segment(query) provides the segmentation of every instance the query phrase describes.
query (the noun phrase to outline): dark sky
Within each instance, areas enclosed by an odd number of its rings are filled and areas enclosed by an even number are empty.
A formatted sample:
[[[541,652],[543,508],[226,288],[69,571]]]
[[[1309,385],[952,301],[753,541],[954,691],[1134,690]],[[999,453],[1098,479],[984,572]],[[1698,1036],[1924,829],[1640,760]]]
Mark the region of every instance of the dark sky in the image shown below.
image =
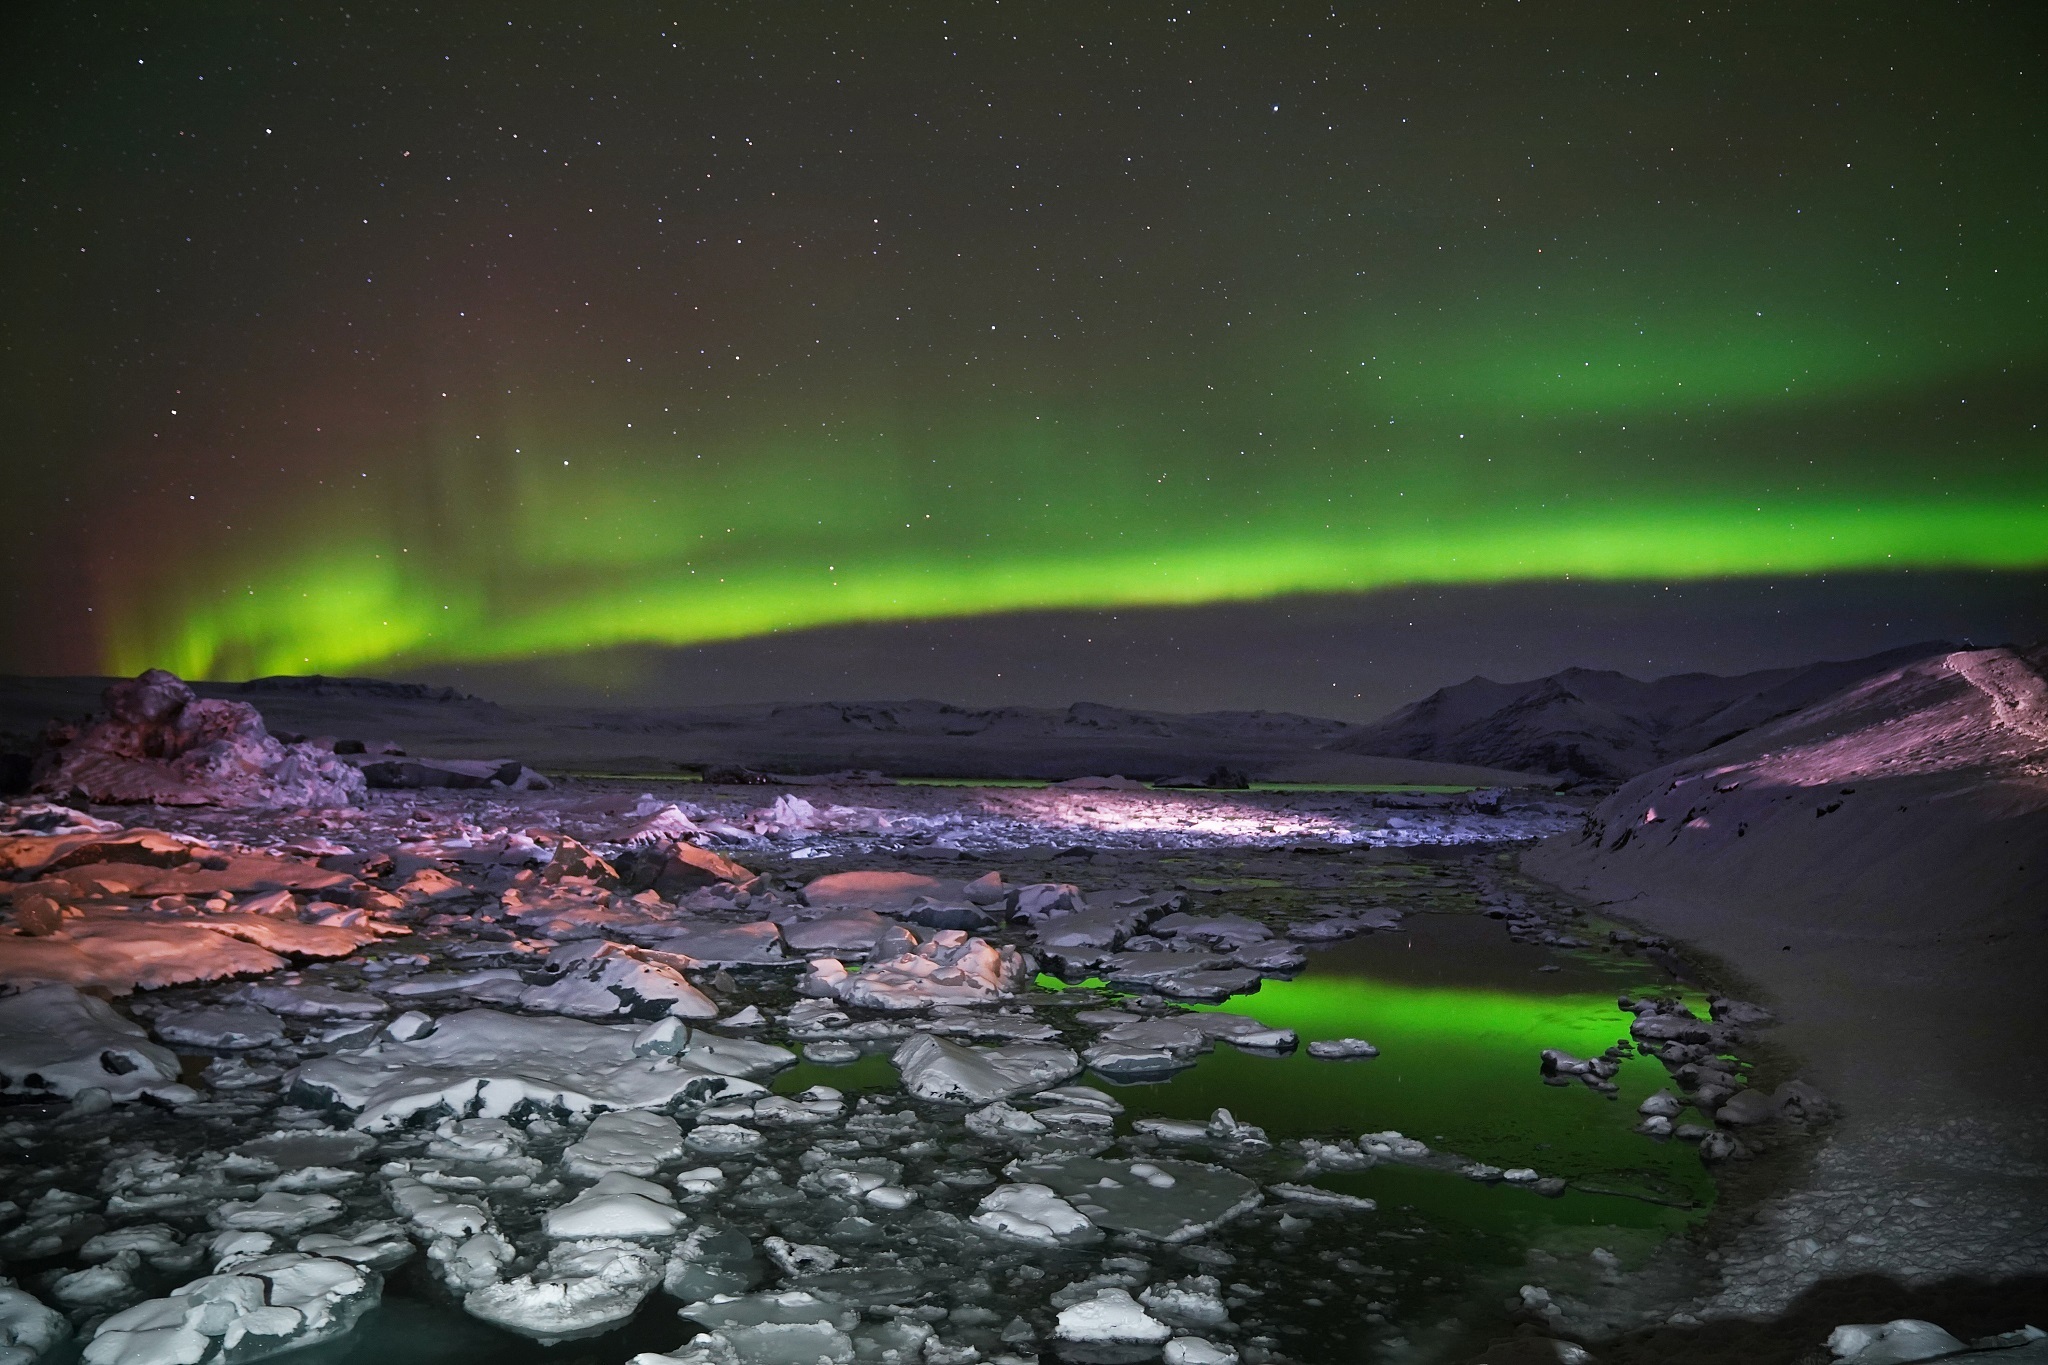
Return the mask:
[[[2040,628],[2048,539],[2042,36],[2039,5],[986,5],[15,5],[7,13],[0,234],[9,510],[2,667],[25,671],[343,672],[491,678],[528,691],[583,685],[668,698],[909,690],[970,700],[1120,699],[1379,710],[1448,670],[1525,676],[1570,661],[1738,667],[1929,637]]]

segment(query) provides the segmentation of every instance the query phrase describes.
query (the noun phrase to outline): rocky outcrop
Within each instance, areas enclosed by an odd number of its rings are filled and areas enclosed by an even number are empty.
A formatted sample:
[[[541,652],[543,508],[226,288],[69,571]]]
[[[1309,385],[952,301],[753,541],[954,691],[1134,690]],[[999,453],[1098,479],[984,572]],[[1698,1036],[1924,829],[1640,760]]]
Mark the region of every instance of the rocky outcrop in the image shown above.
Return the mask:
[[[1946,645],[1920,644],[1858,659],[1728,676],[1694,673],[1643,681],[1610,671],[1575,668],[1524,683],[1500,683],[1481,677],[1436,692],[1371,725],[1358,728],[1330,743],[1331,750],[1574,776],[1599,781],[1621,781],[1748,732],[1868,678],[1948,650]]]
[[[165,670],[150,670],[133,679],[114,683],[103,692],[104,712],[74,734],[56,733],[33,783],[35,792],[99,803],[250,807],[326,807],[361,804],[366,790],[362,772],[307,743],[284,744],[267,731],[260,711],[244,702],[200,698],[181,680]]]

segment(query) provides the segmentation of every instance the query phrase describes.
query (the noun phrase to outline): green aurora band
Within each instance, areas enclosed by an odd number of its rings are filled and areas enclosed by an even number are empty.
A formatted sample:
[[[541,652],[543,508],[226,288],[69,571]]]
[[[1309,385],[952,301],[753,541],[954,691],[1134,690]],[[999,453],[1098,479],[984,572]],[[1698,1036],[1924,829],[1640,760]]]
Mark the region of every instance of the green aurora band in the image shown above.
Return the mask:
[[[1016,343],[993,356],[1011,383],[897,352],[891,369],[734,380],[713,405],[698,378],[591,396],[526,380],[467,406],[406,449],[359,452],[376,475],[322,489],[318,544],[262,533],[177,563],[170,575],[114,604],[103,657],[117,673],[159,664],[196,678],[341,671],[558,654],[624,643],[687,645],[825,625],[1044,609],[1174,605],[1435,584],[1581,579],[1654,581],[1924,568],[2020,569],[2048,563],[2048,473],[2035,431],[1995,416],[2042,366],[2025,314],[1962,320],[1924,286],[1917,301],[1828,286],[1820,260],[1807,272],[1769,273],[1728,261],[1726,290],[1679,292],[1693,278],[1640,281],[1617,303],[1611,277],[1585,267],[1505,273],[1460,306],[1444,278],[1430,307],[1372,310],[1372,324],[1331,327],[1314,309],[1176,359],[1131,358],[1102,371]]]

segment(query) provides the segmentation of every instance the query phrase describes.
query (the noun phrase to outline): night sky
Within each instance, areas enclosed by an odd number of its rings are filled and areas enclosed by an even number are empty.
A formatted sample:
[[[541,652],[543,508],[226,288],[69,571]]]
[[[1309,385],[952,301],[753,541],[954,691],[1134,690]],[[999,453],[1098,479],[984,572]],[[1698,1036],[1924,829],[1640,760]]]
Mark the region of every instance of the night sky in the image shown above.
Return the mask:
[[[817,660],[872,655],[928,696],[1251,703],[1384,710],[1367,637],[1399,618],[1506,677],[1576,662],[1743,666],[1973,630],[2039,628],[2048,594],[2048,161],[2043,9],[2035,4],[1760,5],[620,5],[13,5],[5,21],[0,228],[8,517],[0,667],[32,672],[335,673],[554,679],[715,700],[894,687],[889,670],[834,674]],[[1228,687],[1159,682],[1176,657],[1236,658]],[[1093,657],[1092,621],[1154,643]]]

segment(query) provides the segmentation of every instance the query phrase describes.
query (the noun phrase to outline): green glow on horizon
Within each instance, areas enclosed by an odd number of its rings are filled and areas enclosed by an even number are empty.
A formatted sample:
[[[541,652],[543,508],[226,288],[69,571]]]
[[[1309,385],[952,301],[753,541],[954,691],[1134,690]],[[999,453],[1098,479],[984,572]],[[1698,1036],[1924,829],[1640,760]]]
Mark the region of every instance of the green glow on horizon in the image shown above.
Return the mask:
[[[676,391],[481,397],[467,420],[445,417],[410,449],[356,452],[379,481],[337,479],[244,540],[191,547],[102,609],[104,666],[124,674],[154,665],[211,678],[507,660],[632,644],[693,645],[815,627],[1036,610],[1174,606],[1399,587],[1549,580],[1667,581],[1930,569],[2016,570],[2048,565],[2048,467],[2036,432],[1987,427],[1956,453],[1971,394],[2038,371],[2041,347],[2011,316],[1964,329],[1925,287],[1911,300],[1850,290],[1821,257],[1807,277],[1718,260],[1727,290],[1702,290],[1691,275],[1635,276],[1503,274],[1482,302],[1437,281],[1438,307],[1362,310],[1359,324],[1302,323],[1243,347],[1234,339],[1169,365],[1146,354],[1104,374],[1046,366],[978,391],[930,356],[890,394],[764,377],[669,417]]]
[[[156,664],[193,677],[355,669],[387,662],[512,658],[627,641],[687,645],[844,622],[953,617],[1039,608],[1179,605],[1416,584],[1472,584],[1541,579],[1672,580],[1872,568],[2020,568],[2048,561],[2048,509],[1985,501],[1928,507],[1906,504],[1772,508],[1623,507],[1440,529],[1411,526],[1361,534],[1232,535],[1189,546],[1162,535],[1143,545],[1076,547],[1044,559],[1012,545],[979,554],[899,553],[836,566],[799,567],[761,554],[693,570],[666,565],[586,582],[551,582],[547,562],[523,567],[509,602],[463,579],[405,563],[403,548],[388,542],[326,547],[320,557],[239,594],[188,607],[168,637],[136,620],[111,643],[109,667],[128,674]]]

